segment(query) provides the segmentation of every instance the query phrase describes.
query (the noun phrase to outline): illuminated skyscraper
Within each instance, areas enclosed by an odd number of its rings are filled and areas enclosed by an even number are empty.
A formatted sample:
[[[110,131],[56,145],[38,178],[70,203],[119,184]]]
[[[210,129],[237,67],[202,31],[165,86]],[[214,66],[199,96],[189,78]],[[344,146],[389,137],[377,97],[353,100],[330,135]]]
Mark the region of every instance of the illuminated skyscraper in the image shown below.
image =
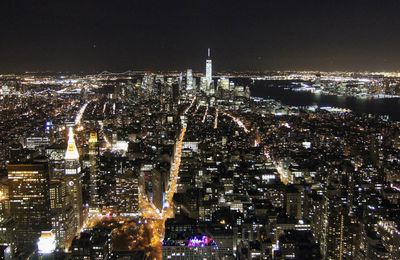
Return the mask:
[[[71,203],[70,198],[67,191],[67,186],[63,181],[56,179],[50,181],[49,191],[50,197],[50,207],[52,215],[51,219],[52,223],[53,232],[59,248],[67,249],[70,245],[77,231],[77,226],[76,219],[74,215],[74,209]]]
[[[187,71],[186,78],[187,76],[186,81],[186,90],[190,91],[191,90],[193,89],[193,73],[191,69],[188,69]]]
[[[90,133],[89,144],[89,154],[91,155],[95,155],[97,154],[98,146],[97,147],[98,141],[98,137],[97,132],[92,132]]]
[[[79,153],[76,146],[74,138],[74,135],[72,127],[69,128],[68,139],[68,144],[65,156],[66,163],[79,164]],[[67,175],[74,174],[75,174],[79,171],[80,173],[80,166],[78,170],[78,168],[76,169],[71,168],[70,171],[66,172]],[[67,166],[66,169],[67,171]]]
[[[207,89],[209,89],[210,85],[212,82],[212,61],[210,55],[210,48],[208,48],[208,54],[206,62],[206,77],[207,85]]]
[[[99,192],[98,194],[99,189],[98,185],[99,181],[98,160],[99,147],[98,144],[98,137],[97,132],[92,132],[90,133],[89,144],[89,151],[90,173],[90,185],[89,183],[90,191],[90,210],[98,211],[99,207]]]
[[[115,194],[118,201],[117,210],[122,214],[130,214],[128,215],[134,214],[138,212],[139,194],[138,173],[132,170],[128,170],[121,173],[116,174]]]
[[[229,89],[229,85],[230,83],[228,78],[220,78],[218,81],[218,88],[224,91],[228,91]]]
[[[204,92],[207,92],[208,88],[207,83],[207,78],[205,77],[200,77],[200,90]]]
[[[15,221],[15,234],[17,251],[28,253],[34,249],[35,243],[42,231],[51,229],[49,188],[49,179],[48,164],[45,162],[35,162],[25,163],[12,163],[8,165],[9,192],[10,206],[10,211]]]
[[[7,178],[0,178],[0,224],[9,214],[9,195],[8,182]]]
[[[67,184],[68,193],[70,194],[71,198],[72,205],[74,210],[74,215],[77,221],[77,225],[78,231],[83,223],[83,207],[82,194],[81,171],[81,167],[79,159],[79,153],[75,144],[74,135],[72,127],[70,127],[69,130],[68,140],[68,144],[67,149],[65,155],[65,176]]]

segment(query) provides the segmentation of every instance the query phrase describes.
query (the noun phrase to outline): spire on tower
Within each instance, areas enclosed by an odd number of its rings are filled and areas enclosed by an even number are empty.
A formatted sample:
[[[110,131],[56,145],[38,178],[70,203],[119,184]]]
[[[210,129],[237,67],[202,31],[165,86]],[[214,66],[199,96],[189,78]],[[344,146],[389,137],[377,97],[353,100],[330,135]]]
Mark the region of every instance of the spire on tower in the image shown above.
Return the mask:
[[[73,128],[71,127],[69,128],[68,139],[68,144],[67,149],[65,155],[65,160],[79,160],[79,153],[76,146],[74,138]]]
[[[208,48],[208,58],[206,60],[206,75],[205,73],[206,79],[206,86],[207,90],[209,88],[211,83],[212,83],[212,61],[210,55],[210,48]]]

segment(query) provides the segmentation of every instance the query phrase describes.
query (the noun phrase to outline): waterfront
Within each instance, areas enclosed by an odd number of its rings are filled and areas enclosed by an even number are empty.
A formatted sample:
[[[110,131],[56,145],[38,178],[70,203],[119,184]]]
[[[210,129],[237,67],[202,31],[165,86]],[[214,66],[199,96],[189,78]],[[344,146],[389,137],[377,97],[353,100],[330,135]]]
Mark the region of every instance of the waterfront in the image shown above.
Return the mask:
[[[388,115],[393,120],[400,121],[400,99],[396,98],[380,99],[367,99],[352,97],[329,95],[298,91],[293,91],[292,88],[297,87],[292,84],[292,82],[286,81],[255,81],[251,85],[251,95],[255,97],[269,98],[277,100],[281,102],[285,105],[296,106],[310,106],[314,105],[323,106],[328,106],[351,109],[354,113],[361,114],[361,113],[365,114]]]

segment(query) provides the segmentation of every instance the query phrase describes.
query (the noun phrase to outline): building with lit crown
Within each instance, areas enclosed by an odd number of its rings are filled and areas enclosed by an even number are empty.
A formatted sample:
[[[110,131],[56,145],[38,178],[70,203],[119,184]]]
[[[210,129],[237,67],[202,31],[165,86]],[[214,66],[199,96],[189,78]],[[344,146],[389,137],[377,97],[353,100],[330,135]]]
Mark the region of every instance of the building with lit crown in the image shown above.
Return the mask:
[[[65,177],[67,184],[67,190],[70,195],[72,204],[74,211],[74,215],[76,219],[77,225],[77,229],[79,230],[83,223],[83,207],[82,194],[81,171],[81,167],[79,159],[79,153],[75,143],[73,130],[70,126],[68,137],[68,144],[67,149],[65,155]]]

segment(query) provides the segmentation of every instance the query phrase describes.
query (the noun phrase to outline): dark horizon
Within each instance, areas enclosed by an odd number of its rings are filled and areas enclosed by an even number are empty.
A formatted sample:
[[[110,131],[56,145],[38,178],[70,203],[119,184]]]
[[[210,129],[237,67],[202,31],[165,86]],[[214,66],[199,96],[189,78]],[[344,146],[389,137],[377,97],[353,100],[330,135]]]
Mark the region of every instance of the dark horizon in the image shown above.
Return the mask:
[[[273,71],[277,70],[328,71],[400,71],[400,36],[398,32],[400,25],[400,3],[396,1],[376,1],[370,0],[338,1],[256,1],[248,2],[216,1],[170,1],[166,2],[150,1],[121,1],[110,3],[99,1],[68,1],[58,2],[42,0],[29,3],[5,0],[1,4],[0,29],[2,37],[0,44],[0,73],[59,71],[91,73],[105,71],[120,72],[128,70],[169,71],[191,69],[202,71],[209,46],[215,71]]]

